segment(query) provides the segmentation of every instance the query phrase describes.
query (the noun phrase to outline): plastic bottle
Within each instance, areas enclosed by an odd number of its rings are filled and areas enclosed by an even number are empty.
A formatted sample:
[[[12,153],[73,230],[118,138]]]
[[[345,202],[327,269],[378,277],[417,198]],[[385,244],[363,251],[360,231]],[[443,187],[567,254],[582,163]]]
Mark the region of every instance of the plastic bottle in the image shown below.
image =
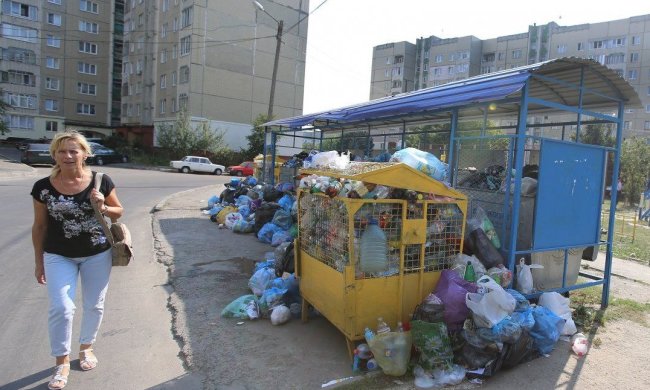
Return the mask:
[[[404,332],[404,328],[402,323],[403,322],[399,321],[398,320],[397,325],[396,331],[399,332]]]
[[[471,262],[472,261],[468,261],[465,269],[464,278],[467,281],[472,282],[476,282],[476,276],[474,268]]]
[[[361,236],[360,251],[360,270],[365,273],[378,273],[386,270],[388,261],[387,260],[387,239],[385,234],[378,224],[377,220],[372,217],[369,221],[367,226]]]
[[[572,349],[574,353],[578,356],[583,356],[587,353],[589,346],[588,340],[583,333],[577,333],[572,336]]]
[[[368,360],[366,364],[366,367],[368,371],[373,371],[379,368],[378,364],[374,358],[372,358]]]
[[[380,317],[378,319],[378,324],[376,329],[376,333],[379,334],[387,333],[390,332],[390,328],[387,324],[383,319],[384,318]]]
[[[370,328],[366,327],[364,333],[365,338],[367,342],[369,342],[373,339],[375,335],[373,331]]]

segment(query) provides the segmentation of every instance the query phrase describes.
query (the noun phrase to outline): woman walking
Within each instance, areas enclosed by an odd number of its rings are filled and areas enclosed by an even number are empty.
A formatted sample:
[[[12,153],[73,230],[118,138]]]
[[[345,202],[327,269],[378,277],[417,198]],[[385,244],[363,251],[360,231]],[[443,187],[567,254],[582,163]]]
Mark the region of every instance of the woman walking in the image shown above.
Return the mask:
[[[110,177],[104,175],[98,192],[94,187],[95,172],[86,167],[85,161],[93,152],[84,136],[74,131],[56,134],[50,146],[50,152],[55,162],[50,176],[36,181],[31,192],[34,208],[34,220],[32,230],[32,238],[35,255],[35,276],[38,283],[47,285],[49,300],[48,325],[51,353],[57,360],[54,374],[48,385],[48,389],[61,389],[66,386],[69,376],[73,316],[75,311],[74,301],[78,277],[81,281],[83,312],[79,342],[80,346],[79,358],[81,369],[85,371],[95,368],[98,362],[92,348],[103,316],[104,304],[111,268],[111,247],[95,214],[91,202],[95,203],[103,215],[115,220],[122,216],[123,210]]]

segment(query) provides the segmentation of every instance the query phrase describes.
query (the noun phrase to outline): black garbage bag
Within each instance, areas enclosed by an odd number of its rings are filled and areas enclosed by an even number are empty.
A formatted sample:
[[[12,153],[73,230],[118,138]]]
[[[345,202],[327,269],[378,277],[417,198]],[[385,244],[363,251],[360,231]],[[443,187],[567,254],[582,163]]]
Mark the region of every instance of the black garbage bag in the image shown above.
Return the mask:
[[[292,240],[287,247],[281,259],[275,259],[275,275],[280,278],[284,272],[291,273],[295,273],[294,247],[294,243]]]
[[[234,204],[235,202],[235,195],[238,189],[230,187],[226,187],[226,189],[224,189],[220,195],[220,202],[223,203]]]
[[[263,193],[263,200],[267,202],[276,202],[285,194],[269,184],[268,183],[264,188]]]
[[[537,358],[539,354],[534,346],[534,340],[525,328],[516,342],[512,343],[508,343],[503,346],[508,348],[503,357],[502,368],[507,369],[514,367],[519,364],[524,363]]]
[[[267,222],[271,222],[277,210],[282,207],[277,203],[271,202],[263,202],[255,211],[255,221],[253,231],[256,235],[259,231]]]
[[[504,264],[504,260],[502,255],[494,245],[485,232],[480,227],[471,231],[466,239],[463,252],[469,255],[475,255],[484,266],[487,269],[493,268],[499,264]]]

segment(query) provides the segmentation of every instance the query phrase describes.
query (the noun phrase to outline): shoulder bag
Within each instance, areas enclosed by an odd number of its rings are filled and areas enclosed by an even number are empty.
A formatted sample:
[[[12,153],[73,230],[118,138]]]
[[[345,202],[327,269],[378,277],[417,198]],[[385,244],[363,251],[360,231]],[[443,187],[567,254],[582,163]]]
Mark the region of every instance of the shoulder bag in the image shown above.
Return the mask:
[[[99,210],[97,205],[95,202],[91,202],[96,216],[102,226],[104,232],[112,247],[112,266],[127,266],[133,257],[133,252],[131,234],[129,230],[125,224],[120,222],[111,222],[110,228],[106,220]],[[102,181],[103,173],[98,172],[95,176],[94,183],[94,188],[99,190]]]

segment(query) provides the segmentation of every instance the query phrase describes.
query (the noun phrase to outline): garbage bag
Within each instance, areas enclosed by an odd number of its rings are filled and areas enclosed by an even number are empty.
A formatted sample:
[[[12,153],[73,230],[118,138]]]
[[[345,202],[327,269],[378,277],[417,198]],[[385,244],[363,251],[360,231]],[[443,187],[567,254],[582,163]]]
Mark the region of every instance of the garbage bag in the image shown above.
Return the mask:
[[[276,276],[282,276],[284,272],[291,273],[295,273],[294,256],[294,241],[289,242],[284,251],[283,255],[279,259],[276,255],[275,272]],[[284,244],[283,242],[278,248]]]
[[[519,292],[513,289],[505,289],[506,292],[510,294],[514,298],[516,302],[515,311],[516,312],[526,311],[530,306],[530,303],[527,298],[526,298]]]
[[[488,276],[486,274],[477,281],[477,286],[487,291],[485,294],[475,293],[468,293],[466,296],[466,304],[472,313],[472,317],[477,325],[482,327],[491,328],[496,325],[514,311],[516,304],[515,298],[509,294],[498,284]]]
[[[518,311],[513,312],[510,317],[514,321],[518,323],[524,329],[528,331],[535,325],[535,319],[533,315],[533,307],[529,307],[524,310]]]
[[[572,318],[572,314],[570,306],[570,300],[557,292],[544,292],[539,299],[538,304],[547,308],[552,311],[552,312],[566,321],[562,331],[562,335],[572,335],[577,332],[577,329],[575,323]]]
[[[264,225],[272,220],[276,212],[280,208],[280,204],[269,202],[263,203],[256,209],[252,209],[255,202],[251,202],[251,211],[255,211],[255,222],[253,232],[257,233]]]
[[[232,229],[235,224],[243,219],[242,215],[238,212],[233,212],[226,215],[225,221],[224,223],[227,228]]]
[[[474,293],[478,290],[476,284],[464,280],[454,270],[445,269],[442,272],[434,293],[441,299],[444,304],[444,319],[449,331],[456,331],[462,328],[463,323],[470,313],[465,302],[465,297],[468,292]]]
[[[467,220],[467,226],[470,231],[480,228],[483,230],[493,244],[497,249],[501,247],[500,239],[497,232],[487,214],[483,208],[477,205],[472,216],[472,217]]]
[[[420,320],[426,322],[444,322],[444,303],[433,293],[428,296],[415,308],[412,320]]]
[[[278,201],[278,203],[282,208],[284,210],[290,215],[291,209],[295,200],[290,194],[284,194]]]
[[[439,160],[437,157],[430,153],[409,147],[395,152],[390,159],[391,162],[401,162],[415,169],[424,173],[434,179],[440,181],[444,181],[448,176],[448,165]]]
[[[280,230],[273,233],[271,240],[271,244],[274,248],[281,244],[285,242],[289,242],[293,240],[293,238],[289,231],[284,230]]]
[[[261,241],[266,243],[271,244],[273,236],[275,233],[282,230],[279,226],[276,225],[271,222],[268,222],[261,228],[257,234],[257,238]]]
[[[530,334],[534,341],[535,348],[542,354],[549,354],[553,349],[561,334],[562,329],[564,326],[565,320],[559,317],[546,307],[540,306],[536,306],[533,310],[533,315],[535,320],[535,324],[530,331]]]
[[[208,200],[207,204],[208,208],[212,208],[215,204],[219,202],[220,199],[219,198],[217,195],[212,195]]]
[[[270,318],[272,325],[281,325],[289,321],[291,317],[291,313],[288,307],[284,305],[279,305],[272,308]]]
[[[411,352],[412,340],[411,331],[403,332],[389,332],[378,334],[367,341],[370,348],[377,362],[382,369],[384,374],[394,376],[401,376],[405,374],[407,370]]]
[[[277,306],[283,304],[283,300],[284,296],[287,292],[287,289],[280,288],[276,287],[270,287],[265,289],[260,299],[260,304],[263,303],[267,310],[270,310]]]
[[[271,185],[269,184],[268,184],[264,186],[263,195],[263,200],[267,202],[275,202],[283,196],[283,193],[279,191]]]
[[[216,222],[220,224],[225,224],[226,218],[228,214],[235,212],[237,212],[237,208],[233,206],[225,206],[216,216]]]
[[[464,252],[468,254],[473,254],[479,259],[486,269],[492,268],[504,263],[503,257],[486,234],[480,227],[470,232],[465,239],[465,243]]]
[[[252,200],[249,196],[245,195],[239,195],[235,200],[235,205],[239,207],[244,206],[249,206]]]
[[[265,267],[260,269],[253,274],[249,280],[248,285],[251,289],[254,294],[260,297],[274,278],[274,269],[270,267]]]
[[[235,201],[235,197],[236,189],[234,188],[228,187],[222,191],[220,195],[220,203],[227,204],[233,204]]]
[[[527,330],[522,330],[522,331],[519,337],[515,342],[505,345],[506,351],[503,356],[502,369],[508,369],[514,367],[519,364],[529,361],[537,357],[538,354],[534,347],[534,341]]]
[[[253,231],[253,227],[254,223],[253,221],[248,221],[244,219],[241,219],[234,224],[232,228],[233,232],[238,233],[249,233]]]
[[[257,297],[254,295],[245,295],[236,299],[226,306],[221,312],[221,316],[227,318],[253,319],[258,318],[259,314],[258,303]]]
[[[410,321],[411,328],[412,340],[416,350],[420,352],[419,363],[423,368],[429,370],[437,367],[448,368],[452,366],[454,357],[452,348],[446,325],[442,322],[434,322],[434,323],[417,320]]]
[[[491,328],[479,328],[478,332],[481,337],[487,340],[490,340],[496,343],[512,343],[517,341],[523,331],[521,325],[510,317],[506,317]]]
[[[535,264],[527,265],[524,258],[521,258],[518,267],[516,284],[517,286],[517,290],[524,294],[530,294],[534,291],[534,287],[533,278],[531,270],[533,268],[543,268],[544,266],[540,264]]]
[[[271,222],[278,226],[284,230],[289,230],[293,222],[289,211],[284,209],[278,209],[275,213]]]

